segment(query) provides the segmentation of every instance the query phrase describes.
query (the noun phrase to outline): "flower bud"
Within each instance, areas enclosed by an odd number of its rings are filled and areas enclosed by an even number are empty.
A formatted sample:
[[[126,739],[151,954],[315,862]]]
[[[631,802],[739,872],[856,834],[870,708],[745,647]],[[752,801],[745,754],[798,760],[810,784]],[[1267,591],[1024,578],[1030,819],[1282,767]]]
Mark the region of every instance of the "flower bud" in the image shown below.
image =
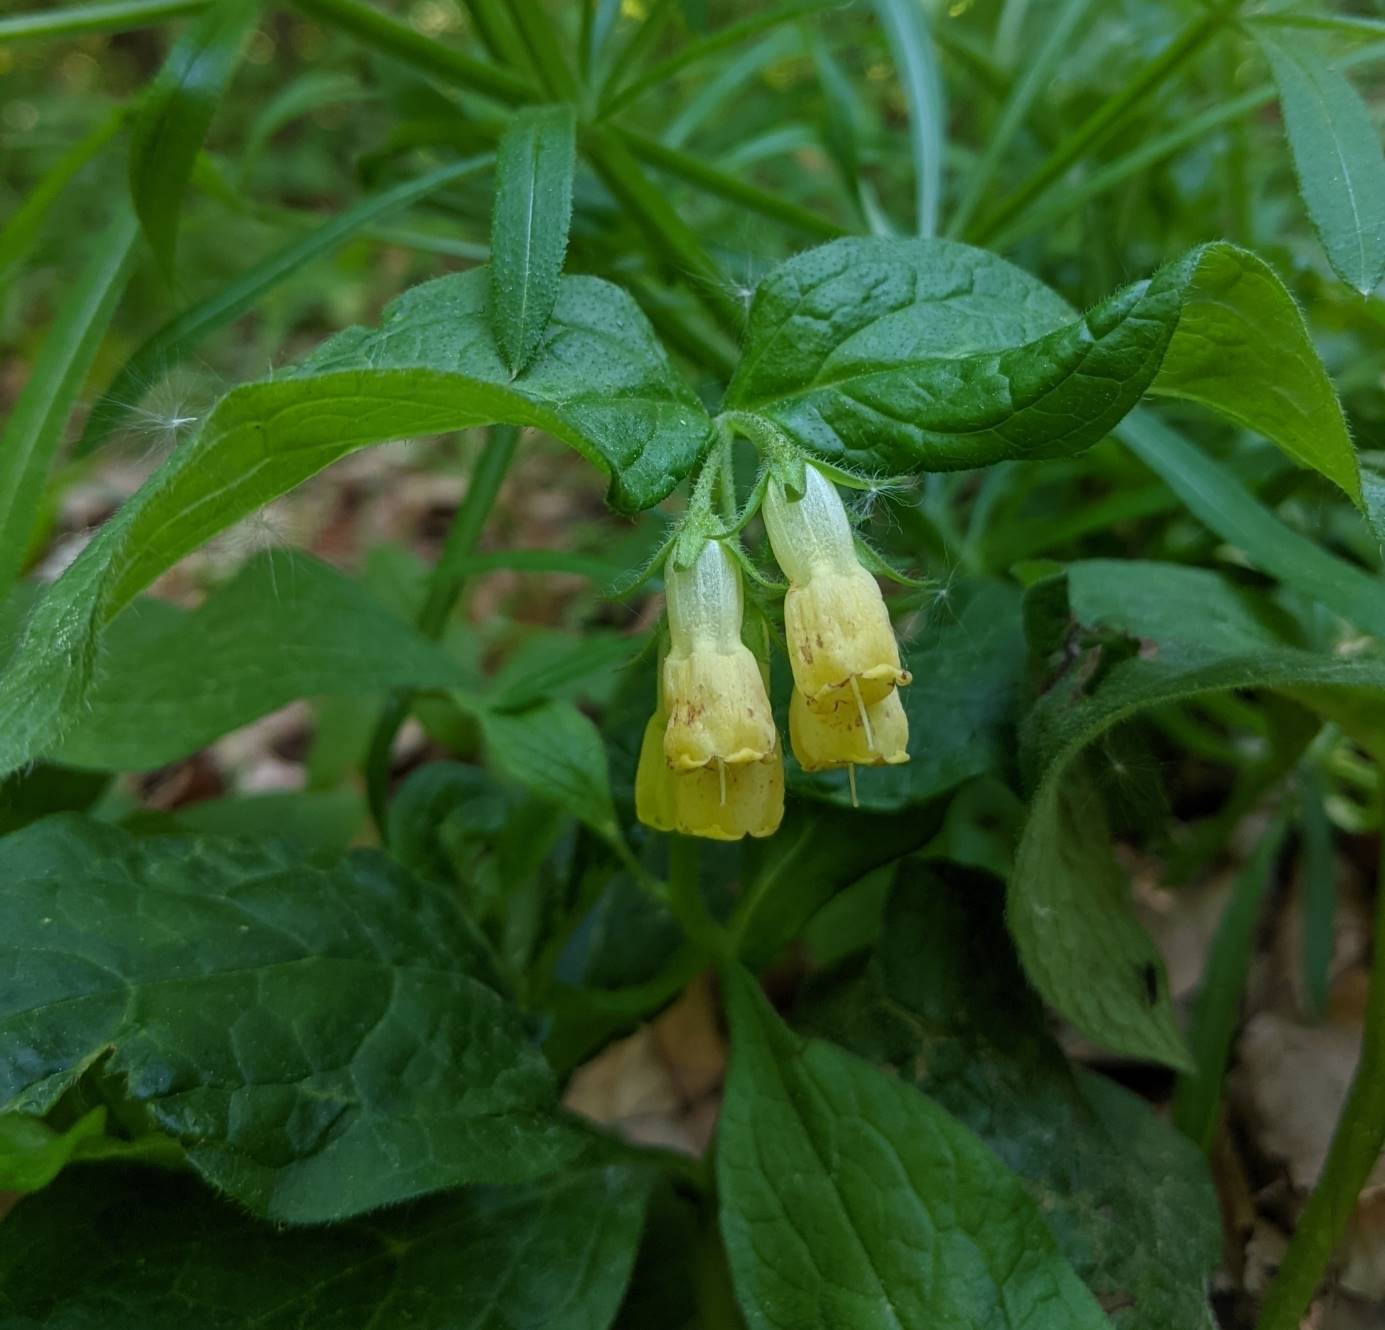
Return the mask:
[[[723,543],[708,540],[691,568],[680,571],[670,559],[665,576],[671,647],[662,667],[663,695],[669,718],[663,741],[665,758],[674,771],[690,771],[716,764],[740,765],[764,761],[776,751],[777,738],[760,666],[741,638],[743,599],[740,572]]]
[[[856,556],[851,527],[836,487],[812,465],[805,465],[805,493],[800,500],[791,500],[777,477],[771,477],[762,511],[775,558],[791,580],[785,600],[785,631],[795,682],[809,708],[822,711],[849,699],[860,711],[884,700],[898,686],[909,684],[911,677],[902,667],[898,647],[879,586]]]
[[[808,772],[855,765],[867,766],[900,764],[908,761],[908,721],[898,692],[893,690],[879,702],[860,707],[851,699],[822,710],[811,708],[796,687],[791,698],[789,716],[790,738],[794,753],[801,767]]]

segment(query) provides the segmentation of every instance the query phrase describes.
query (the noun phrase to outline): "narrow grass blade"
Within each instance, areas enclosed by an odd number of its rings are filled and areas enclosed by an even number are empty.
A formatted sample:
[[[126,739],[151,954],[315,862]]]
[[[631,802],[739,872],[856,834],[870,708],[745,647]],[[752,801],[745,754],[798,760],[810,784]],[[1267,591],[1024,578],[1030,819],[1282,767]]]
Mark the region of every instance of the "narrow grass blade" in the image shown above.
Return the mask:
[[[123,208],[98,244],[44,340],[21,394],[0,437],[0,600],[6,594],[21,569],[33,529],[35,510],[66,423],[128,278],[138,230],[132,213]]]
[[[1002,111],[999,123],[989,137],[985,152],[968,175],[965,192],[947,227],[947,236],[955,237],[963,233],[1035,101],[1048,86],[1061,61],[1069,54],[1074,33],[1091,7],[1092,0],[1063,0],[1058,12],[1050,22],[1047,36],[1015,85]]]
[[[1285,832],[1284,820],[1278,819],[1261,840],[1254,855],[1239,875],[1218,923],[1194,1009],[1188,1040],[1198,1070],[1180,1077],[1173,1107],[1174,1125],[1205,1151],[1214,1135],[1226,1067],[1241,1008],[1259,918]]]
[[[130,190],[141,225],[162,265],[172,270],[180,208],[199,148],[239,60],[240,51],[258,15],[261,0],[223,0],[200,17],[179,40],[145,94],[133,128],[130,162]]]
[[[1332,555],[1281,522],[1226,469],[1144,408],[1132,412],[1114,431],[1124,444],[1161,478],[1199,521],[1243,552],[1255,566],[1320,603],[1376,637],[1385,638],[1385,581]]]
[[[887,38],[909,109],[909,130],[915,180],[917,234],[927,237],[936,233],[941,197],[945,118],[941,78],[926,15],[920,0],[875,0],[875,9]]]
[[[437,189],[488,167],[494,158],[488,154],[443,167],[364,200],[262,261],[210,296],[187,309],[150,336],[125,363],[91,413],[75,454],[88,454],[131,417],[147,387],[205,336],[243,314],[270,290],[308,264],[329,253],[385,215],[407,207]]]
[[[14,41],[54,39],[92,32],[119,31],[155,25],[206,8],[210,0],[114,0],[114,3],[102,3],[16,14],[0,19],[0,44]]]
[[[491,231],[491,317],[493,334],[512,375],[518,375],[532,358],[547,327],[556,297],[568,240],[575,161],[575,114],[570,106],[528,109],[517,113],[501,140],[497,161],[497,182]]]
[[[92,160],[117,132],[125,118],[125,109],[121,107],[111,112],[81,139],[65,152],[43,178],[37,183],[0,231],[0,296],[14,271],[31,250],[41,233],[51,207],[74,177]]]

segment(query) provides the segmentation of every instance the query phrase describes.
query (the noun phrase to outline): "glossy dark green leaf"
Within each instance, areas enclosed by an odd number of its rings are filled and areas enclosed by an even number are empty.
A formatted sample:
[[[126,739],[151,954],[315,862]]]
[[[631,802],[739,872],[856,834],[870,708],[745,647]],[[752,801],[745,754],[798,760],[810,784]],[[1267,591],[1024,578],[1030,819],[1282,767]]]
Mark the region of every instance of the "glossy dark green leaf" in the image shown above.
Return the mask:
[[[221,400],[196,439],[181,447],[99,533],[48,592],[31,617],[25,638],[0,685],[0,775],[48,749],[81,712],[102,630],[153,579],[187,553],[332,462],[362,447],[407,435],[436,433],[499,420],[537,426],[566,441],[611,475],[611,500],[621,509],[636,510],[660,500],[697,463],[711,426],[696,396],[676,378],[650,328],[628,295],[595,278],[565,278],[543,346],[525,374],[511,383],[488,330],[488,273],[478,270],[416,287],[387,308],[381,329],[354,328],[331,339],[299,372],[238,388]]]
[[[1366,296],[1385,278],[1385,155],[1368,107],[1342,73],[1332,67],[1307,36],[1261,26],[1256,28],[1256,37],[1270,64],[1279,96],[1299,188],[1330,263],[1342,279]]]
[[[490,957],[450,893],[415,879],[375,851],[318,861],[283,843],[161,836],[138,840],[110,827],[66,815],[45,820],[0,841],[0,1018],[0,1110],[44,1114],[96,1061],[159,1128],[185,1145],[188,1159],[202,1175],[255,1212],[298,1223],[334,1220],[432,1190],[472,1182],[518,1181],[549,1172],[575,1153],[578,1138],[552,1115],[555,1085],[516,1008],[490,984]]]
[[[1222,1253],[1216,1194],[1201,1154],[1136,1097],[1105,1078],[1069,1062],[1048,1031],[1046,1016],[1022,976],[1003,928],[1001,882],[985,875],[942,864],[904,870],[887,905],[877,955],[866,968],[822,981],[799,1006],[808,1030],[834,1039],[911,1082],[969,1127],[1018,1175],[1062,1250],[1118,1330],[1212,1330],[1206,1287]]]
[[[364,588],[307,554],[273,550],[258,557],[193,613],[182,612],[165,602],[145,600],[114,622],[104,641],[100,667],[77,722],[54,751],[56,759],[72,767],[144,771],[178,760],[226,733],[301,697],[383,693],[394,687],[441,688],[467,683],[467,675],[446,653],[373,598]]]
[[[101,236],[46,335],[0,436],[0,598],[4,597],[22,567],[34,530],[43,489],[64,434],[64,429],[128,279],[137,231],[132,214],[118,207],[116,218]]]
[[[80,455],[94,449],[132,417],[150,386],[198,345],[204,337],[249,311],[270,291],[309,264],[335,250],[365,228],[418,201],[438,189],[482,170],[491,160],[487,155],[448,165],[365,198],[238,275],[230,283],[188,307],[146,339],[125,362],[91,412],[75,451]]]
[[[941,240],[846,239],[806,252],[775,269],[756,289],[744,355],[728,392],[728,406],[759,417],[799,446],[831,463],[873,474],[972,468],[1008,459],[1030,460],[1072,455],[1098,442],[1129,413],[1146,391],[1194,400],[1266,435],[1296,461],[1319,470],[1364,507],[1359,464],[1334,393],[1292,299],[1266,264],[1248,252],[1224,243],[1200,246],[1155,275],[1120,291],[1080,317],[1040,281],[989,252]]]
[[[727,972],[733,1047],[717,1145],[717,1171],[722,1230],[741,1309],[751,1330],[933,1330],[943,1326],[1035,1327],[1052,1323],[1070,1330],[1110,1330],[1101,1309],[1068,1264],[1020,1182],[978,1138],[912,1086],[827,1042],[801,1039],[785,1027],[746,972]]]
[[[617,1312],[637,1250],[651,1179],[640,1171],[613,1165],[566,1172],[537,1186],[471,1190],[395,1208],[368,1220],[293,1231],[269,1225],[214,1197],[190,1177],[129,1170],[82,1170],[21,1205],[5,1223],[6,1241],[0,1245],[0,1324],[7,1330],[190,1330],[357,1330],[370,1325],[435,1330],[606,1330]]]
[[[218,0],[195,19],[177,41],[163,66],[143,94],[132,128],[129,175],[131,195],[143,229],[162,265],[172,269],[181,205],[196,157],[219,103],[233,75],[244,44],[258,17],[261,0]]]
[[[1257,688],[1279,691],[1337,721],[1367,745],[1380,742],[1385,658],[1368,652],[1354,657],[1305,651],[1275,634],[1272,617],[1248,614],[1244,598],[1210,570],[1122,562],[1070,570],[1076,617],[1137,640],[1128,655],[1110,667],[1091,690],[1085,681],[1096,658],[1080,650],[1048,684],[1023,729],[1025,765],[1035,786],[1009,893],[1009,921],[1026,971],[1040,993],[1090,1038],[1130,1056],[1151,1058],[1187,1069],[1189,1060],[1175,1026],[1161,959],[1131,912],[1127,883],[1112,854],[1103,788],[1126,780],[1116,761],[1084,750],[1110,728],[1152,706],[1221,691]]]
[[[517,113],[507,127],[499,148],[491,237],[491,320],[495,340],[513,377],[525,370],[543,338],[557,298],[572,209],[572,191],[575,162],[575,114],[569,106],[526,109]]]

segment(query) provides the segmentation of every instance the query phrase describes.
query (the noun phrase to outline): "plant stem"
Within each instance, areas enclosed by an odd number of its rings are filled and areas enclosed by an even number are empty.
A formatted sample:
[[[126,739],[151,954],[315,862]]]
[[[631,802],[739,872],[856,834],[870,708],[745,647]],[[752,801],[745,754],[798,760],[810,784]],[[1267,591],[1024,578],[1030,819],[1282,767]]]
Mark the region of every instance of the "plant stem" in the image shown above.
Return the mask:
[[[664,194],[647,178],[633,154],[615,134],[589,125],[583,137],[587,157],[622,206],[626,208],[666,261],[676,268],[719,325],[734,338],[739,338],[744,310],[728,289],[727,278],[703,248],[699,239],[675,211]]]
[[[1054,183],[1082,156],[1105,141],[1146,97],[1153,93],[1209,40],[1237,7],[1238,0],[1221,5],[1189,24],[1159,57],[1149,63],[1132,81],[1105,101],[1088,119],[1054,149],[1047,159],[988,216],[983,219],[970,239],[983,245]]]
[[[1264,1303],[1257,1330],[1297,1330],[1352,1215],[1359,1196],[1385,1145],[1385,837],[1382,833],[1380,867],[1377,877],[1373,960],[1369,999],[1356,1072],[1333,1137],[1326,1162]]]
[[[511,425],[493,426],[487,444],[476,459],[467,491],[451,525],[442,552],[430,576],[425,601],[417,620],[419,631],[434,641],[440,637],[450,614],[462,596],[471,571],[469,561],[515,453],[519,430]],[[393,741],[409,710],[413,693],[400,689],[390,696],[374,731],[366,760],[367,791],[371,812],[382,839],[387,835],[386,812]]]
[[[0,19],[0,44],[11,41],[47,39],[92,32],[125,30],[153,25],[206,8],[210,0],[116,0],[115,3],[86,5],[13,15]]]
[[[817,238],[828,240],[849,234],[847,228],[793,202],[747,182],[696,157],[671,147],[648,135],[622,128],[617,132],[636,157],[654,167],[666,171],[717,196],[741,205]]]
[[[506,104],[520,104],[536,100],[536,90],[528,81],[506,70],[471,57],[424,35],[396,19],[357,0],[293,0],[299,10],[357,38],[373,50],[395,57],[454,86],[491,97]]]
[[[466,7],[478,34],[492,59],[515,69],[528,71],[529,61],[524,45],[499,0],[466,0]]]
[[[700,887],[700,863],[701,847],[697,838],[671,834],[669,838],[669,869],[666,901],[691,942],[712,957],[719,959],[728,956],[727,933],[707,909]]]

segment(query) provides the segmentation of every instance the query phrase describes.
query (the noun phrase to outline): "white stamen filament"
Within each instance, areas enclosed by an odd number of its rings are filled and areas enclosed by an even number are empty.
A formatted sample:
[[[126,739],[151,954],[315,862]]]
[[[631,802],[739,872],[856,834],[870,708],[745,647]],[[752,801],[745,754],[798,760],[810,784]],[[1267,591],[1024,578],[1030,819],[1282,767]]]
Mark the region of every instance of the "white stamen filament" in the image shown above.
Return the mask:
[[[863,725],[868,751],[877,751],[867,710],[861,693],[857,676],[851,675],[851,686],[857,704]]]

